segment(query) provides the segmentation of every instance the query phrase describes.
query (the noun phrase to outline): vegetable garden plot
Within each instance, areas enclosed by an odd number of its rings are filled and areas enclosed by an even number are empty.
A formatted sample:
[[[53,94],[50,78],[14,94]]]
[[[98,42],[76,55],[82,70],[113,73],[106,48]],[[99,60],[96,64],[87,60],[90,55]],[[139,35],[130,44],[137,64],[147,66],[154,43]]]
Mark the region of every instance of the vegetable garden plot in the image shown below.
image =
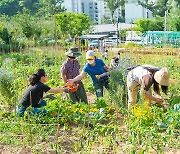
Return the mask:
[[[179,96],[180,88],[179,77],[180,71],[179,66],[179,57],[174,56],[144,55],[132,53],[128,56],[139,64],[150,64],[162,67],[166,67],[170,69],[171,74],[171,78],[175,84],[171,84],[169,88],[169,97],[168,101],[170,105],[170,109],[165,113],[162,108],[156,107],[152,107],[150,110],[151,117],[143,116],[137,117],[130,112],[127,112],[125,92],[122,85],[125,80],[121,83],[122,72],[112,74],[112,85],[114,85],[110,94],[106,90],[104,98],[95,103],[87,105],[83,104],[73,104],[68,100],[61,100],[59,95],[55,95],[55,100],[51,100],[47,99],[48,104],[47,109],[48,113],[45,117],[30,115],[30,121],[28,121],[28,115],[23,119],[16,117],[14,109],[28,84],[27,80],[30,74],[40,67],[45,68],[49,74],[49,80],[47,84],[53,87],[64,85],[60,78],[59,71],[62,62],[65,58],[63,52],[48,52],[46,48],[38,49],[36,48],[37,51],[25,52],[20,54],[16,53],[9,54],[8,56],[13,59],[13,67],[1,65],[6,70],[13,72],[15,77],[12,83],[15,93],[15,98],[9,106],[9,109],[0,107],[0,145],[3,144],[3,148],[16,146],[18,151],[23,145],[27,146],[31,151],[33,153],[44,151],[45,152],[53,150],[60,153],[70,153],[87,152],[91,153],[96,152],[103,153],[120,153],[121,150],[124,153],[139,152],[156,153],[165,152],[169,150],[177,152],[180,147],[179,142],[179,112],[174,112],[174,104],[179,104]],[[83,80],[86,89],[93,93],[93,91],[88,77]],[[85,63],[84,54],[79,59],[82,68]],[[127,54],[121,54],[123,59],[127,58]],[[165,124],[167,128],[161,127],[160,122]],[[109,53],[111,59],[116,53]],[[109,64],[109,61],[105,59],[105,63]],[[98,58],[101,53],[97,53]],[[115,91],[112,90],[116,87]],[[1,58],[3,61],[3,56]],[[140,101],[139,103],[144,103]]]

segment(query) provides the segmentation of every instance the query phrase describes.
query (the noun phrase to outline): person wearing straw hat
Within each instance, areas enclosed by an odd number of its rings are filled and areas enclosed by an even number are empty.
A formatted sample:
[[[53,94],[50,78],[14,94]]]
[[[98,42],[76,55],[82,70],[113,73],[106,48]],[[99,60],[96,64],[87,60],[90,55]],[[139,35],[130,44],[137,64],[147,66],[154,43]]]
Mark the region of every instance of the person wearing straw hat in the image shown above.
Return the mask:
[[[72,79],[79,75],[80,65],[77,59],[77,57],[82,55],[78,50],[78,48],[76,47],[71,47],[65,54],[67,57],[67,59],[63,64],[61,68],[61,76],[64,82],[67,83],[68,80],[71,79]],[[75,103],[76,102],[83,102],[87,103],[87,97],[85,89],[83,84],[82,81],[78,80],[80,81],[75,82],[79,84],[77,91],[69,93],[69,96],[71,100]]]
[[[41,107],[46,106],[46,101],[42,99],[46,98],[50,98],[52,99],[56,98],[52,95],[51,94],[44,96],[44,93],[49,92],[47,93],[52,93],[56,94],[57,93],[68,92],[70,91],[66,88],[51,88],[45,84],[48,80],[48,77],[44,70],[45,69],[38,69],[35,73],[30,76],[29,81],[30,84],[29,85],[20,101],[21,106],[18,111],[17,115],[21,116],[21,118],[24,114],[24,113],[29,106],[33,106],[32,113],[37,114],[41,113],[44,114],[46,113],[46,110],[44,109],[40,109]]]
[[[163,91],[166,95],[167,93],[167,92],[169,84],[169,80],[170,74],[167,68],[160,68],[149,65],[145,65],[141,66],[138,66],[135,68],[128,72],[127,79],[128,97],[128,108],[132,107],[130,106],[136,104],[136,101],[138,92],[138,88],[141,86],[143,94],[145,99],[152,101],[154,101],[159,104],[162,104],[164,101],[162,97],[161,96],[159,85],[161,85],[162,93]],[[151,88],[153,84],[153,89],[156,94],[157,95],[152,95],[152,93]]]
[[[80,80],[86,76],[86,74],[89,74],[93,82],[93,84],[96,94],[97,98],[102,97],[103,97],[103,88],[105,87],[107,90],[109,87],[109,85],[108,76],[106,75],[99,79],[98,80],[96,76],[97,76],[106,72],[109,70],[108,68],[101,59],[98,58],[97,59],[93,50],[88,50],[86,54],[86,58],[87,62],[82,71],[79,75],[72,79],[68,80],[68,83],[69,81],[72,85],[75,82]]]

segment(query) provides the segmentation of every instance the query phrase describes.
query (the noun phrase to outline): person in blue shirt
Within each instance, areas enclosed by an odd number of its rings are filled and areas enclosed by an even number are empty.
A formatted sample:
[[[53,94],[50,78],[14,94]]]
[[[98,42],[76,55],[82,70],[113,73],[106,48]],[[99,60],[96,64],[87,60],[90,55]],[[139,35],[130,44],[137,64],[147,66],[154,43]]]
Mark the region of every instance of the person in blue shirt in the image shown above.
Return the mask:
[[[87,62],[82,71],[79,75],[72,79],[70,79],[67,81],[71,84],[73,84],[75,82],[80,80],[86,76],[86,74],[89,74],[92,80],[93,84],[96,94],[97,98],[102,97],[103,97],[103,88],[105,87],[107,90],[109,87],[108,75],[106,75],[100,78],[98,78],[99,75],[105,73],[109,71],[109,69],[101,59],[98,58],[97,59],[93,50],[88,50],[86,54],[86,58]]]

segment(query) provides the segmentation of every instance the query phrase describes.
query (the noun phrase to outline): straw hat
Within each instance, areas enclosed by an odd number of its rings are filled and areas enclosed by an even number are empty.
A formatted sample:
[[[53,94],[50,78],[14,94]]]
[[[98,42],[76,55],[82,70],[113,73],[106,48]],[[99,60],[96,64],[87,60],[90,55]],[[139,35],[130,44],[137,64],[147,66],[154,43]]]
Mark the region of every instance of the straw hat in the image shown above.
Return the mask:
[[[95,58],[95,54],[93,50],[88,50],[86,53],[86,57],[87,61],[89,59],[94,59]]]
[[[78,48],[76,47],[71,47],[65,54],[66,56],[75,57],[82,55],[78,50]]]
[[[159,71],[155,72],[154,78],[156,82],[160,84],[161,85],[165,86],[169,86],[169,82],[170,74],[167,68],[161,68]]]

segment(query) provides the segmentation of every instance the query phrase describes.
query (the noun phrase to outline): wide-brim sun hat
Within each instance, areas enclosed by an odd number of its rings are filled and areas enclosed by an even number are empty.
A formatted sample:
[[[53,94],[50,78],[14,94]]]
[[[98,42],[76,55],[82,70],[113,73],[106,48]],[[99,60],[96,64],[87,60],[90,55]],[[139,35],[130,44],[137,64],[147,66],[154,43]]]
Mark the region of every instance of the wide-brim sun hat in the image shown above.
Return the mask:
[[[87,61],[89,59],[94,59],[95,58],[95,54],[93,50],[88,50],[86,53],[86,57]]]
[[[154,77],[155,81],[161,85],[165,86],[169,86],[170,82],[169,83],[170,74],[167,68],[163,67],[165,68],[161,68],[159,71],[155,72]]]
[[[82,55],[78,50],[78,48],[76,47],[71,47],[65,54],[66,56],[73,57],[77,57]]]

